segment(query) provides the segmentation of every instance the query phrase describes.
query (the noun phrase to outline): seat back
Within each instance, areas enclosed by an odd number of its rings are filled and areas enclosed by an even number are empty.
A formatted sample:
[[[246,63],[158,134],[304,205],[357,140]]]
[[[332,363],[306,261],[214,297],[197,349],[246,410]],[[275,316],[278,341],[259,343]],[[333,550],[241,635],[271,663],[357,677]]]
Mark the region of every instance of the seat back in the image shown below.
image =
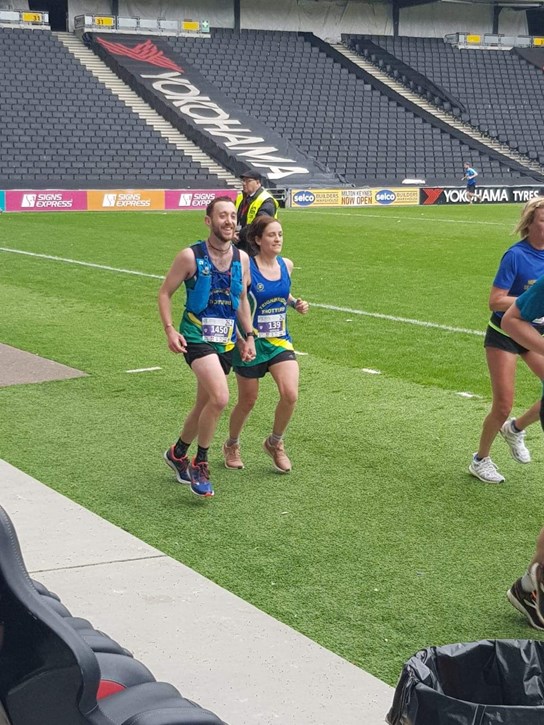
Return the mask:
[[[87,725],[91,722],[97,725],[107,722],[98,710],[96,699],[100,675],[96,656],[72,628],[45,602],[32,583],[25,565],[14,527],[6,511],[0,506],[0,703],[5,710],[11,725]]]

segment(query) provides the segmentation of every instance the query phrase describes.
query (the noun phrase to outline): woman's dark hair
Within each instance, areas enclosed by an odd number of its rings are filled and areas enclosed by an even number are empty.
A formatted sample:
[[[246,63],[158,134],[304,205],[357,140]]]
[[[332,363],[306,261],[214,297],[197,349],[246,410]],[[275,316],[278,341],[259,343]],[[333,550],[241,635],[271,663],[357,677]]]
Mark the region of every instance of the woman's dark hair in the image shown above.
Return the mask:
[[[269,224],[278,220],[271,216],[264,214],[257,216],[247,230],[247,238],[254,256],[259,250],[259,246],[256,242],[257,238],[262,236]]]

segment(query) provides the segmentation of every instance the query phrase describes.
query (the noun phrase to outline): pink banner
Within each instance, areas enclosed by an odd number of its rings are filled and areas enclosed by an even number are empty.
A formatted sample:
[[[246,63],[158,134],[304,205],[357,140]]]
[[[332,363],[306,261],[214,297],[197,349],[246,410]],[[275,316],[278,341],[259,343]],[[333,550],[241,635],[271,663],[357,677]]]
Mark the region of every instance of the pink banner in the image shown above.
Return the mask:
[[[238,191],[231,189],[212,189],[200,190],[193,189],[189,190],[165,190],[165,209],[170,210],[187,210],[192,209],[194,210],[203,209],[215,198],[219,196],[227,196],[235,201]]]
[[[87,192],[78,190],[22,190],[10,191],[9,189],[6,193],[6,211],[12,212],[17,211],[30,211],[34,212],[53,211],[83,211],[87,210]]]

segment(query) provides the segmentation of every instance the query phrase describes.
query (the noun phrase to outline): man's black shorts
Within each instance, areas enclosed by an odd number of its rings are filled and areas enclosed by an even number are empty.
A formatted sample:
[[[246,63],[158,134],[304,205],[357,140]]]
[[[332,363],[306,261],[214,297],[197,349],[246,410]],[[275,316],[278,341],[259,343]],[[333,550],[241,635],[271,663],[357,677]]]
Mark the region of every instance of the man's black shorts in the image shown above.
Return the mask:
[[[272,365],[288,360],[295,360],[296,356],[293,350],[284,350],[265,362],[249,366],[236,366],[234,369],[236,374],[240,375],[242,377],[254,379],[264,377]]]
[[[194,360],[213,354],[217,355],[223,371],[227,376],[232,368],[232,350],[227,352],[219,353],[210,343],[187,343],[187,349],[183,356],[190,367]]]
[[[499,332],[489,325],[486,331],[484,342],[484,347],[491,347],[515,354],[520,355],[528,352],[527,348],[522,346],[511,338]]]

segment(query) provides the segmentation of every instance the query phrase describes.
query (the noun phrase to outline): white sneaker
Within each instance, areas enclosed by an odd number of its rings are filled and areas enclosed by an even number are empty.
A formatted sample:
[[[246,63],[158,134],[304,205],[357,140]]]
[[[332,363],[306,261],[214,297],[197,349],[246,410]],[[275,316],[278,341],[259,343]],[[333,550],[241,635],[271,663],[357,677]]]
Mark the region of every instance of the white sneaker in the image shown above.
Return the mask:
[[[509,446],[512,457],[519,463],[529,463],[531,460],[531,455],[525,444],[526,431],[516,432],[512,429],[512,419],[508,419],[503,425],[499,431]]]
[[[490,483],[501,483],[505,481],[505,478],[498,472],[497,468],[489,456],[478,461],[474,456],[468,470],[471,474],[483,482]]]

